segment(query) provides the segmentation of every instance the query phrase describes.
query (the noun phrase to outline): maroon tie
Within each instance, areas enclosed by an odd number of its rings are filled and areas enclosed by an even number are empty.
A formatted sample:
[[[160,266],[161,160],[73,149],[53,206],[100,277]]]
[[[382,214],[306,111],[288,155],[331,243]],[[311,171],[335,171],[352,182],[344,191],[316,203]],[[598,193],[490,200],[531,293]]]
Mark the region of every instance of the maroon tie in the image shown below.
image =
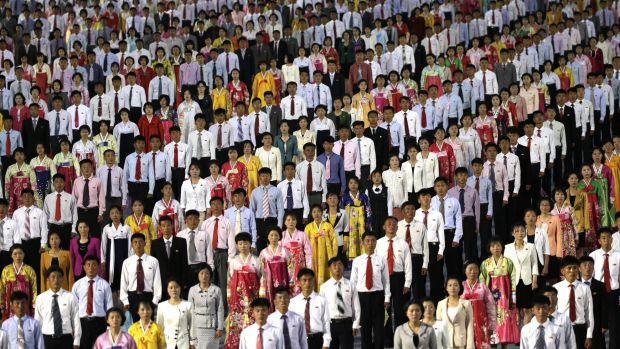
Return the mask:
[[[145,287],[144,277],[144,270],[142,264],[142,259],[140,258],[139,257],[136,271],[137,285],[137,292],[143,292]]]

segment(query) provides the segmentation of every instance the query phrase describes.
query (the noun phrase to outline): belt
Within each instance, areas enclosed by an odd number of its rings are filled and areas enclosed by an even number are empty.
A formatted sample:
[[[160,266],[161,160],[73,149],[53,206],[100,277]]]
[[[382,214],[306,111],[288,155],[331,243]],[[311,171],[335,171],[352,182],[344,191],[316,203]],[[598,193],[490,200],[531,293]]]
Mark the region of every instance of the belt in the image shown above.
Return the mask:
[[[331,319],[331,323],[342,323],[352,321],[352,318],[350,317],[346,317],[348,318],[337,318]]]
[[[313,191],[308,194],[321,194],[324,192],[320,191]],[[335,184],[340,184],[338,183],[332,183]]]
[[[83,318],[79,318],[84,321],[90,322],[98,320],[105,320],[105,317],[81,317]]]
[[[98,210],[100,208],[96,207],[92,207],[86,208],[78,207],[79,210],[86,211],[86,212],[94,210]]]
[[[444,228],[444,232],[455,232],[456,229],[454,228]]]
[[[228,252],[228,249],[222,248],[216,248],[215,251],[218,252]]]
[[[312,333],[307,335],[308,338],[313,337],[317,337],[321,336],[322,338],[323,334],[324,333]]]
[[[370,167],[370,164],[365,165],[363,164],[362,163],[361,167]]]
[[[428,242],[429,246],[430,245],[436,246],[439,245],[439,242]]]

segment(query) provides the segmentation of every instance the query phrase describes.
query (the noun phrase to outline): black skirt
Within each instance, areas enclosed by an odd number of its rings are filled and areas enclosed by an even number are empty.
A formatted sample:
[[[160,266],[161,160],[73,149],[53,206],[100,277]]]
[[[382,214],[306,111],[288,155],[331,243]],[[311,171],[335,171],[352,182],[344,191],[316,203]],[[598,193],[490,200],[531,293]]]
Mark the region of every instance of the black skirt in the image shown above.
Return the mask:
[[[532,299],[533,293],[532,284],[528,285],[525,285],[522,280],[519,280],[516,290],[516,304],[518,308],[523,308],[528,309],[532,307]]]

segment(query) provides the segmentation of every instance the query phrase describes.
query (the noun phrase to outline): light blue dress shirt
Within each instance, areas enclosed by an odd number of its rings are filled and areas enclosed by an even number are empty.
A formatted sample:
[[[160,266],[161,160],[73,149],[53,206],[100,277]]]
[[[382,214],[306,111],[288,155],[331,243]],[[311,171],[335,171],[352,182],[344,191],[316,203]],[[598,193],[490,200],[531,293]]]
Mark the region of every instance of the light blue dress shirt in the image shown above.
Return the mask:
[[[71,291],[78,301],[78,314],[80,318],[95,317],[105,317],[107,311],[113,306],[112,295],[110,284],[98,276],[93,279],[93,313],[89,316],[86,312],[88,300],[89,279],[88,277],[84,277],[75,282]]]
[[[399,147],[399,156],[402,160],[404,152],[404,127],[399,123],[393,120],[389,123],[385,121],[378,126],[384,129],[388,130],[388,124],[391,135],[391,142],[393,147]]]
[[[252,236],[252,247],[255,247],[257,234],[256,227],[255,216],[253,211],[243,205],[240,209],[241,231],[239,232],[249,232]],[[237,207],[233,206],[225,210],[224,217],[228,219],[235,230],[235,235],[239,233],[236,229],[236,213]],[[261,206],[262,208],[262,201]]]
[[[149,194],[153,194],[154,188],[154,176],[153,167],[151,163],[152,155],[143,153],[142,152],[140,156],[141,172],[140,180],[138,181],[135,180],[136,170],[137,157],[138,155],[134,152],[127,156],[123,167],[125,172],[125,179],[130,183],[149,183]]]
[[[278,226],[282,226],[284,212],[283,201],[281,193],[275,186],[269,185],[266,187],[260,186],[252,191],[250,203],[250,208],[256,215],[255,219],[272,218],[277,218]],[[265,195],[265,187],[269,198],[268,200],[269,204],[269,217],[263,217],[262,206],[263,195]]]
[[[454,242],[459,242],[463,234],[462,221],[461,210],[459,200],[453,197],[446,196],[442,199],[444,199],[444,229],[455,229]],[[435,210],[440,212],[440,200],[438,196],[434,196],[431,200],[431,209]]]
[[[9,135],[11,143],[11,154],[6,154],[7,131],[3,129],[0,132],[0,155],[12,157],[12,153],[14,152],[17,147],[23,147],[23,143],[21,135],[18,131],[11,129]]]
[[[488,204],[488,208],[487,215],[492,215],[493,211],[492,183],[490,181],[487,177],[479,176],[479,190],[480,204]],[[476,180],[474,175],[467,179],[467,186],[475,189]]]
[[[24,316],[23,318],[23,328],[25,341],[24,346],[25,349],[44,349],[45,347],[40,323],[32,317]],[[2,323],[2,330],[6,332],[10,348],[19,348],[18,341],[18,321],[16,316],[12,316]]]
[[[458,95],[458,91],[454,91],[449,95],[443,94],[439,99],[439,104],[442,108],[443,127],[447,130],[449,119],[453,119],[456,118],[459,122],[463,114],[463,103]]]

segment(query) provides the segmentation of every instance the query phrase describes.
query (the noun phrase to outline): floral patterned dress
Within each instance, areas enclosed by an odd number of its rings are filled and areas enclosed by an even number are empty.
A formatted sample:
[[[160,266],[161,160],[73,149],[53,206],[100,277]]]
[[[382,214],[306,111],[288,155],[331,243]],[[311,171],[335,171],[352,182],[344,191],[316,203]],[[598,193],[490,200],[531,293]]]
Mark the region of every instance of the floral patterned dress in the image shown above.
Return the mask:
[[[243,188],[247,193],[248,185],[248,173],[246,167],[242,162],[238,161],[233,164],[229,161],[222,164],[222,174],[227,178],[230,188],[231,192],[238,188]]]
[[[495,301],[491,292],[488,287],[484,284],[476,282],[471,286],[466,279],[462,282],[463,292],[461,296],[462,299],[469,300],[472,305],[474,316],[474,333],[475,347],[481,349],[487,349],[491,347],[490,345],[491,337],[495,327],[496,316]]]
[[[615,184],[612,172],[610,168],[603,164],[599,165],[593,164],[592,167],[593,181],[599,183],[603,190],[603,191],[599,196],[599,205],[601,209],[601,223],[603,227],[610,227],[614,225],[614,217],[615,213],[613,204],[611,202],[615,197]]]
[[[586,193],[586,197],[585,210],[587,211],[587,215],[589,219],[589,228],[586,232],[586,241],[585,246],[587,251],[591,251],[598,248],[597,235],[598,228],[604,226],[601,224],[602,214],[602,210],[599,202],[604,202],[606,197],[605,189],[602,185],[600,181],[595,181],[591,179],[583,179],[578,184],[578,188]]]
[[[514,303],[512,303],[516,289],[517,282],[516,277],[516,270],[513,264],[509,259],[502,256],[497,261],[491,256],[481,263],[480,270],[480,282],[488,286],[495,302],[496,310],[496,322],[494,335],[499,343],[504,344],[519,343],[520,337],[520,330],[518,324],[518,313]]]
[[[268,246],[261,251],[259,256],[264,272],[261,282],[261,286],[259,292],[260,296],[272,300],[274,295],[273,292],[277,287],[292,287],[296,278],[296,274],[294,274],[294,269],[293,256],[286,248],[279,246],[274,250],[269,246]],[[274,308],[272,303],[271,309],[273,312]]]
[[[553,216],[557,216],[560,221],[560,228],[562,236],[562,240],[561,246],[558,246],[558,251],[559,253],[561,248],[562,255],[556,254],[556,257],[561,258],[568,256],[576,256],[576,250],[578,242],[577,228],[576,224],[577,222],[573,208],[569,205],[562,203],[562,206],[555,205],[551,213]]]
[[[22,291],[28,295],[28,299],[26,311],[28,315],[33,316],[33,306],[36,300],[37,292],[37,279],[36,274],[33,268],[25,264],[23,264],[17,269],[13,263],[6,266],[2,271],[0,281],[0,288],[2,291],[0,294],[2,297],[1,303],[5,309],[2,318],[4,321],[13,315],[10,304],[10,300],[11,296],[14,291]]]
[[[250,306],[251,302],[255,299],[259,297],[260,285],[260,280],[263,274],[262,265],[258,257],[250,254],[244,258],[240,254],[230,258],[228,262],[227,298],[229,307],[229,313],[226,322],[226,331],[227,335],[224,347],[226,349],[238,349],[240,341],[240,334],[242,330],[251,325],[254,321]]]
[[[52,159],[46,156],[42,159],[37,156],[30,161],[30,167],[34,170],[36,179],[36,203],[38,207],[42,208],[44,199],[46,195],[50,192],[51,185],[51,181],[52,177],[56,174],[56,167]]]
[[[361,237],[371,224],[371,208],[369,199],[367,195],[358,191],[358,195],[353,195],[347,191],[341,200],[340,207],[341,209],[345,209],[349,218],[349,236],[347,253],[350,261],[362,254],[362,250]]]
[[[355,120],[359,120],[364,121],[365,128],[369,126],[368,118],[368,114],[371,110],[375,110],[375,106],[374,97],[369,93],[360,93],[355,94],[352,98],[352,108],[355,112],[356,117]]]
[[[9,201],[8,215],[12,217],[12,213],[22,205],[21,192],[25,189],[36,189],[36,181],[35,172],[28,164],[24,163],[21,166],[16,163],[9,166],[6,173],[5,182],[5,194]]]
[[[247,188],[247,197],[250,198],[253,190],[258,187],[258,172],[261,167],[261,163],[258,157],[251,155],[248,160],[244,155],[238,160],[244,164],[246,168],[248,181]]]
[[[497,124],[494,118],[487,115],[483,118],[479,116],[474,119],[473,122],[472,127],[477,131],[482,144],[482,150],[486,144],[490,142],[497,142],[498,136],[498,129]]]
[[[293,277],[293,283],[291,286],[292,296],[295,296],[302,292],[298,280],[296,277],[298,272],[303,268],[308,268],[312,269],[313,264],[312,250],[309,240],[305,233],[299,230],[296,230],[292,235],[288,231],[284,231],[282,240],[280,241],[280,245],[290,253],[292,261],[293,267],[292,273]]]
[[[613,180],[614,196],[616,198],[620,198],[620,155],[614,151],[611,156],[605,155],[605,164],[611,171]],[[614,200],[614,206],[616,211],[620,211],[620,200]]]
[[[456,158],[452,146],[444,142],[440,146],[436,143],[430,144],[429,151],[437,154],[438,161],[439,165],[439,175],[449,180],[449,186],[452,186],[453,182],[452,179],[453,179],[456,167]]]

